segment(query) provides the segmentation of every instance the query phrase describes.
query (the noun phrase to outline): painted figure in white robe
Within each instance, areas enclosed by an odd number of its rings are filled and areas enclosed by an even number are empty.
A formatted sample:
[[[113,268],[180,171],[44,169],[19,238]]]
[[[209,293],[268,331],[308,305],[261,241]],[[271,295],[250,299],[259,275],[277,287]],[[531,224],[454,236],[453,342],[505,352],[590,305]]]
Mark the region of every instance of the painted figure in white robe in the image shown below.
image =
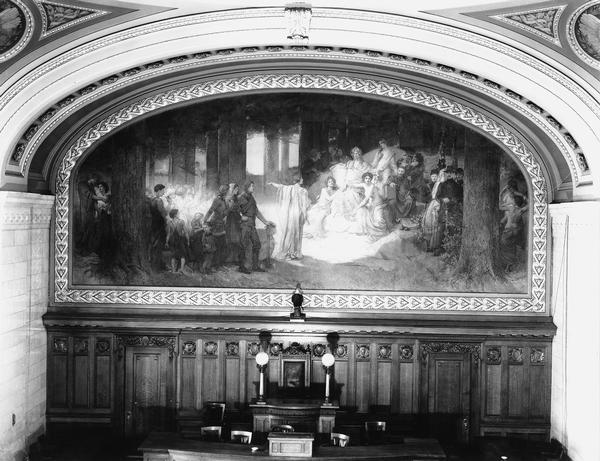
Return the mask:
[[[371,240],[376,240],[388,234],[390,227],[390,222],[388,212],[387,202],[380,189],[381,185],[373,182],[373,173],[365,173],[363,176],[363,182],[362,186],[363,192],[363,199],[359,204],[356,213],[356,226],[351,229],[351,232],[361,235],[368,235]]]
[[[268,183],[277,189],[278,220],[277,225],[277,231],[275,235],[275,244],[273,252],[273,257],[280,260],[287,259],[302,259],[302,237],[304,224],[307,220],[307,212],[310,205],[310,201],[308,197],[308,192],[302,187],[303,181],[301,177],[297,177],[293,185],[285,185],[274,183]]]
[[[387,185],[389,177],[395,172],[395,153],[388,145],[387,140],[383,138],[379,140],[380,148],[376,155],[372,166],[378,182]]]
[[[326,233],[326,219],[330,216],[332,204],[338,192],[338,188],[334,176],[329,176],[326,181],[326,187],[322,188],[316,203],[308,210],[308,215],[310,226],[307,230],[307,235],[314,237],[323,237]]]
[[[355,222],[355,217],[358,206],[363,198],[362,194],[363,186],[363,174],[370,172],[371,167],[363,158],[362,150],[355,146],[351,151],[352,159],[346,163],[337,165],[332,170],[332,174],[334,178],[339,186],[339,190],[334,196],[331,205],[331,215],[327,222],[327,227],[337,232],[348,232]]]

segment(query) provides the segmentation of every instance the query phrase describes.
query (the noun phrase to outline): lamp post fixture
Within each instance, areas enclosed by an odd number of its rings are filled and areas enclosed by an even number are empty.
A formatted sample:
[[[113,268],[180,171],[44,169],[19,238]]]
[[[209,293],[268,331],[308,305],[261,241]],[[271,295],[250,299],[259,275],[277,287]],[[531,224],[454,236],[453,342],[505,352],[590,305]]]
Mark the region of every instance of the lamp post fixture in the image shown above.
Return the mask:
[[[268,354],[264,352],[259,352],[255,358],[260,374],[259,383],[259,394],[258,399],[256,403],[259,404],[266,404],[264,397],[264,372],[266,368],[269,358]]]
[[[330,383],[331,367],[335,364],[335,358],[331,353],[327,353],[322,356],[322,364],[325,368],[326,373],[325,380],[325,399],[323,405],[332,405],[329,398],[330,394]]]

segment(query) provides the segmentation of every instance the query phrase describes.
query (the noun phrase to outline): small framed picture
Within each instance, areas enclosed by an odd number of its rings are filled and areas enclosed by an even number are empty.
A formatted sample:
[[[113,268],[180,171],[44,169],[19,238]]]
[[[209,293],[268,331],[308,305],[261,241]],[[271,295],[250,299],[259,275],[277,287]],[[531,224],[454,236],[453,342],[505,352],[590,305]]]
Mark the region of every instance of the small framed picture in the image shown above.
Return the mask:
[[[281,362],[282,366],[280,377],[280,387],[291,390],[296,389],[303,389],[309,386],[309,381],[310,377],[308,371],[308,367],[309,361],[306,359],[292,358],[283,358]]]

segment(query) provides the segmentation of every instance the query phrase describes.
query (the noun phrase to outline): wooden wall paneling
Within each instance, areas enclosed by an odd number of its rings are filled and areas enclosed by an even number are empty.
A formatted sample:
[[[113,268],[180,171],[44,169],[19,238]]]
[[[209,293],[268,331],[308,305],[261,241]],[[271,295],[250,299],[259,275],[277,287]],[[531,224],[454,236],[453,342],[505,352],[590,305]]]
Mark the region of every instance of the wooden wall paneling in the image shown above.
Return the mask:
[[[269,355],[269,361],[267,365],[267,369],[265,375],[265,391],[268,397],[268,390],[274,388],[275,388],[279,385],[279,381],[281,370],[280,371],[281,366],[280,355],[274,355],[267,351]]]
[[[348,348],[343,345],[339,350],[342,354],[337,353],[335,354],[336,361],[334,367],[333,373],[335,388],[339,393],[338,397],[340,406],[349,406],[349,396],[351,393],[349,387],[349,365]]]
[[[429,403],[428,407],[430,413],[455,414],[462,414],[463,396],[462,388],[464,385],[465,375],[462,369],[464,357],[453,354],[448,354],[444,357],[432,357],[431,372],[429,378]]]
[[[321,357],[313,357],[311,362],[311,383],[314,383],[318,385],[324,385],[325,381],[325,370],[322,364]]]
[[[392,346],[390,380],[391,380],[390,397],[390,407],[392,413],[400,413],[400,403],[401,399],[400,392],[400,371],[399,348],[399,344],[395,342]]]
[[[470,382],[469,388],[465,391],[469,393],[470,405],[469,411],[466,415],[467,418],[465,426],[465,420],[463,420],[463,441],[470,441],[474,437],[479,435],[480,429],[481,419],[482,393],[480,379],[483,360],[481,356],[482,345],[480,344],[473,348],[469,358],[469,364],[470,370],[468,370]]]
[[[69,345],[69,339],[67,335],[56,334],[52,334],[50,338],[48,352],[49,386],[48,399],[50,408],[68,408],[69,404],[68,399],[68,383],[69,359],[68,355]]]
[[[183,411],[193,411],[196,407],[196,387],[197,377],[196,373],[197,363],[197,340],[189,338],[182,338],[179,349],[180,353],[178,358],[179,366],[178,407]]]
[[[245,380],[240,379],[241,374],[240,373],[240,349],[238,341],[228,340],[225,343],[223,358],[225,362],[225,372],[223,377],[225,384],[224,383],[225,395],[225,402],[229,408],[240,407],[241,403],[239,399],[240,395],[240,382]]]
[[[73,380],[73,394],[72,405],[76,408],[90,408],[90,370],[89,349],[90,338],[83,336],[75,336],[73,339],[73,354],[72,358],[73,368],[72,378]]]
[[[538,419],[543,420],[548,419],[549,412],[547,395],[550,393],[550,386],[549,379],[551,367],[550,361],[551,357],[547,347],[543,345],[535,345],[530,348],[530,354],[526,358],[529,362],[530,388],[528,396],[529,416],[530,419]]]
[[[175,338],[174,356],[172,361],[174,362],[175,384],[175,388],[173,392],[173,397],[174,402],[173,406],[176,412],[178,412],[180,408],[181,403],[182,391],[181,384],[182,386],[182,358],[183,352],[182,347],[181,336],[179,333]]]
[[[249,355],[246,360],[246,401],[250,402],[258,397],[258,392],[259,372],[255,360],[255,356]]]
[[[93,338],[94,342],[94,346],[92,350],[93,354],[93,370],[92,374],[93,378],[93,406],[98,409],[111,409],[112,405],[113,388],[114,384],[114,376],[112,364],[113,349],[113,337],[99,336]]]
[[[209,401],[218,401],[222,393],[219,389],[220,380],[219,371],[218,348],[218,343],[211,339],[203,341],[203,346],[201,353],[203,357],[202,383],[202,389],[203,393],[202,397],[204,402]]]
[[[391,408],[392,375],[392,343],[378,343],[375,348],[376,356],[376,383],[377,387],[376,400],[375,404],[379,406],[386,406]]]
[[[204,343],[202,339],[197,339],[196,342],[195,369],[195,381],[194,385],[195,393],[195,404],[196,410],[201,410],[204,406],[204,382],[203,378],[204,366],[204,359],[202,351],[203,351]]]
[[[352,352],[355,357],[355,404],[359,412],[367,412],[372,398],[370,395],[371,375],[371,344],[364,342],[357,342],[353,351]]]
[[[347,403],[346,403],[348,407],[357,407],[356,392],[356,356],[355,352],[356,344],[354,341],[351,341],[346,344],[347,348],[348,364]]]
[[[526,356],[526,348],[521,344],[509,344],[508,349],[508,410],[507,417],[520,418],[527,416],[526,410],[525,401],[526,390],[525,386],[526,364],[524,360]]]
[[[416,354],[418,347],[416,344],[409,344],[403,343],[397,345],[396,351],[397,355],[397,366],[395,366],[397,376],[394,380],[398,389],[393,393],[397,395],[397,406],[392,408],[394,412],[405,414],[417,413],[418,405],[418,377],[417,368],[415,364]]]
[[[502,412],[502,350],[501,346],[495,345],[487,345],[484,350],[484,359],[482,364],[484,372],[484,394],[485,398],[484,411],[485,416],[500,416]]]
[[[377,401],[378,397],[377,393],[378,387],[378,370],[377,366],[378,364],[377,353],[378,355],[377,347],[377,343],[369,343],[370,353],[370,363],[368,371],[369,381],[367,390],[368,400],[368,405],[365,411],[369,411],[372,406],[377,405]]]
[[[218,340],[214,339],[218,346],[217,353],[217,371],[216,376],[217,395],[216,400],[221,402],[226,400],[227,393],[226,384],[226,362],[225,339]]]
[[[509,361],[510,363],[509,354],[509,348],[507,344],[503,344],[501,347],[502,360],[501,361],[501,373],[502,377],[501,384],[501,417],[506,418],[509,413]]]
[[[248,398],[247,385],[247,341],[243,339],[239,341],[239,374],[238,378],[239,386],[239,394],[238,398],[240,403],[244,404],[250,402],[250,399]]]

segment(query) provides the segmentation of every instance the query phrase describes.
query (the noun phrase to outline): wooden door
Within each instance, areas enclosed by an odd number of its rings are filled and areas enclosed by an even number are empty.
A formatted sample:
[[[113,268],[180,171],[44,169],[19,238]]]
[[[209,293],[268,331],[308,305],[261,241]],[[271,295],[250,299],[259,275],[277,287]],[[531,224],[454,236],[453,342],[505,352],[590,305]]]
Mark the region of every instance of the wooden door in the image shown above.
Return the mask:
[[[144,436],[153,431],[163,431],[168,429],[169,411],[170,403],[168,399],[170,380],[168,350],[159,348],[129,348],[126,354],[125,428],[126,436]]]
[[[425,393],[428,427],[430,435],[443,440],[466,442],[469,440],[471,386],[470,353],[447,353],[431,353],[428,358],[426,374]]]

